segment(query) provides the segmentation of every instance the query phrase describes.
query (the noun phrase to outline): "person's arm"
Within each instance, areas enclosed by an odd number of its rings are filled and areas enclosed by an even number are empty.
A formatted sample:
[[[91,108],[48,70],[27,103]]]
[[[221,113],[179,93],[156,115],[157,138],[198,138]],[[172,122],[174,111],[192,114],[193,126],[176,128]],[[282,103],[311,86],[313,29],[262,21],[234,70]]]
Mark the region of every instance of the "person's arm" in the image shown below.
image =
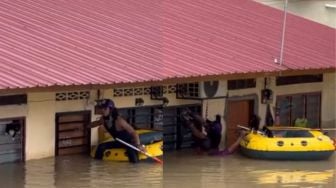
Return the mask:
[[[206,138],[206,134],[200,131],[195,127],[193,123],[190,123],[189,126],[191,130],[193,135],[197,137],[197,138],[204,139]]]
[[[140,150],[145,151],[145,147],[144,149],[140,142],[139,136],[132,126],[126,122],[123,118],[119,117],[118,118],[117,120],[120,127],[125,130],[130,134],[132,135],[134,142],[134,143]]]
[[[207,136],[207,132],[206,127],[202,126],[202,131],[203,135]]]
[[[103,117],[99,118],[101,119],[91,122],[88,126],[88,128],[92,128],[97,127],[101,125],[103,125],[104,121],[103,123]]]

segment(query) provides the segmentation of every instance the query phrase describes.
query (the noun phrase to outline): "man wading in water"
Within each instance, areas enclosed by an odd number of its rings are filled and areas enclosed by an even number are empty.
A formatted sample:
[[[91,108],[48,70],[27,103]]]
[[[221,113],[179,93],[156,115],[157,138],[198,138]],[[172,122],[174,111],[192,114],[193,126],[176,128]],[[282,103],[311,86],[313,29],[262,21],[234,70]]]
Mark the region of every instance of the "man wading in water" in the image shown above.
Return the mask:
[[[193,113],[188,109],[186,109],[186,110],[182,112],[181,117],[183,124],[191,130],[198,152],[199,154],[203,151],[209,151],[210,149],[214,149],[208,153],[210,154],[208,155],[220,155],[224,156],[230,154],[231,154],[239,147],[239,143],[244,137],[247,133],[246,131],[242,130],[241,129],[240,135],[237,139],[230,147],[226,148],[223,150],[219,151],[218,147],[219,143],[217,140],[221,138],[217,136],[221,134],[221,125],[216,131],[216,137],[214,137],[214,134],[208,134],[205,130],[206,123],[205,121],[200,115]],[[215,122],[220,121],[220,118],[218,121],[218,117],[215,118],[217,118]]]
[[[104,108],[103,109],[103,116],[97,121],[95,121],[90,124],[90,129],[98,126],[103,125],[106,130],[110,133],[113,138],[118,138],[124,141],[133,145],[142,151],[146,152],[144,147],[141,145],[140,141],[139,136],[136,132],[131,125],[130,125],[120,116],[116,107],[115,106],[113,101],[109,99],[104,99],[100,107]],[[129,162],[133,163],[137,163],[139,160],[138,152],[133,149],[122,144],[116,141],[112,141],[110,142],[103,143],[98,146],[95,157],[97,159],[103,159],[104,150],[114,148],[125,148],[127,155],[129,159]]]

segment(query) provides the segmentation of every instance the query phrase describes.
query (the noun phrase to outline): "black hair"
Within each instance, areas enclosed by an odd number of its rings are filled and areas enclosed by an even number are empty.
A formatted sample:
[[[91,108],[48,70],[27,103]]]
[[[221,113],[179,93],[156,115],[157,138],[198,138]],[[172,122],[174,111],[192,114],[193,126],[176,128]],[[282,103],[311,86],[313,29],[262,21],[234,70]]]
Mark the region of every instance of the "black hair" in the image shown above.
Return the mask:
[[[219,122],[220,124],[221,120],[221,117],[218,113],[215,117],[215,122]]]
[[[110,99],[104,99],[97,101],[97,102],[101,108],[105,108],[110,107],[111,108],[115,108],[115,106],[114,102]]]
[[[119,115],[118,109],[114,107],[110,107],[110,113],[113,119],[116,119]]]

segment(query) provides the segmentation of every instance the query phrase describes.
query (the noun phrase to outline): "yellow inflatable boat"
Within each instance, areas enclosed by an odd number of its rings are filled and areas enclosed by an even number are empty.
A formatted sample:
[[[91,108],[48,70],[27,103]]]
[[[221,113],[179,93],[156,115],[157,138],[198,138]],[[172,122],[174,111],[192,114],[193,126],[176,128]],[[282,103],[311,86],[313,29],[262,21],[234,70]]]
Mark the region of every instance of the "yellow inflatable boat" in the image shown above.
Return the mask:
[[[313,130],[304,128],[290,127],[268,127],[265,132],[251,132],[247,135],[240,141],[241,151],[243,155],[253,158],[261,159],[282,160],[324,160],[329,158],[333,153],[335,149],[333,142],[329,137],[325,135],[321,132],[317,130]]]
[[[141,143],[145,145],[146,150],[148,154],[155,157],[162,156],[163,154],[163,139],[162,132],[147,130],[136,130],[139,135]],[[126,150],[123,148],[114,148],[110,149],[107,149],[104,151],[103,160],[120,161],[128,161],[128,156],[127,158]],[[99,144],[101,144],[107,142],[115,141],[110,137],[112,136],[103,135],[105,136],[104,141]],[[94,157],[96,153],[96,151],[99,145],[97,146],[92,147],[91,152],[91,156]],[[139,153],[139,159],[142,160],[149,158],[147,156]]]

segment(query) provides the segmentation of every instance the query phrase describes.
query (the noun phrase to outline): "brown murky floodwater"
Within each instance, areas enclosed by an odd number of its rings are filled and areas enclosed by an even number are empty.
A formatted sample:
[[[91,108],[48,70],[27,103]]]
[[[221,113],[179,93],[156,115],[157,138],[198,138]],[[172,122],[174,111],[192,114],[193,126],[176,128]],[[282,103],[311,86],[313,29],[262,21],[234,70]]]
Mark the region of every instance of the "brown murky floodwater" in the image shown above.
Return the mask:
[[[164,168],[164,178],[163,183],[166,187],[199,188],[197,187],[216,188],[230,188],[273,187],[319,187],[336,188],[336,183],[335,154],[330,160],[324,161],[305,162],[283,161],[272,161],[256,160],[243,157],[239,154],[235,154],[231,156],[222,157],[204,156],[195,157],[195,154],[189,152],[189,154],[183,153],[171,153],[165,154],[166,162]]]
[[[85,156],[69,156],[29,161],[24,164],[20,163],[0,164],[0,188],[7,188],[77,188],[94,187],[103,188],[108,187],[119,188],[139,187],[196,188],[200,187],[213,188],[223,188],[230,187],[239,188],[262,187],[324,187],[331,188],[335,187],[336,176],[335,163],[335,154],[329,161],[303,162],[265,161],[248,159],[238,154],[220,158],[222,157],[199,156],[190,151],[182,152],[166,152],[164,157],[165,163],[164,167],[150,162],[144,162],[134,165],[127,163],[109,162],[97,161]]]
[[[0,165],[0,188],[86,188],[90,187],[105,188],[118,188],[141,187],[162,187],[163,170],[162,165],[154,164],[150,162],[144,162],[134,165],[124,162],[110,162],[94,160],[87,156],[67,156],[63,157],[52,158],[28,161],[24,164],[15,163],[9,164],[4,164]]]

